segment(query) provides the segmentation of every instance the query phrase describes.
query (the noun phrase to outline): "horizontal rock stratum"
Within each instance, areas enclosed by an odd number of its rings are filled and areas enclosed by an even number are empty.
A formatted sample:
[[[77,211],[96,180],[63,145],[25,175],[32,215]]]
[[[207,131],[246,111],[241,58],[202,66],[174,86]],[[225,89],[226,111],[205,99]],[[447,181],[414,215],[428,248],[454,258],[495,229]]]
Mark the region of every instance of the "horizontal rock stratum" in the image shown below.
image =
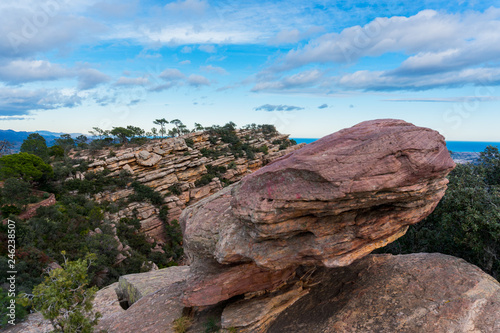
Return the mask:
[[[447,181],[446,176],[454,167],[443,137],[434,130],[415,126],[402,120],[385,119],[364,122],[325,137],[283,157],[247,176],[237,183],[186,209],[181,216],[185,252],[191,260],[191,275],[184,294],[184,303],[190,307],[214,304],[236,295],[274,288],[293,274],[294,268],[300,265],[319,265],[329,267],[345,266],[404,235],[409,225],[417,223],[431,213],[445,193]],[[256,273],[253,277],[248,272]]]

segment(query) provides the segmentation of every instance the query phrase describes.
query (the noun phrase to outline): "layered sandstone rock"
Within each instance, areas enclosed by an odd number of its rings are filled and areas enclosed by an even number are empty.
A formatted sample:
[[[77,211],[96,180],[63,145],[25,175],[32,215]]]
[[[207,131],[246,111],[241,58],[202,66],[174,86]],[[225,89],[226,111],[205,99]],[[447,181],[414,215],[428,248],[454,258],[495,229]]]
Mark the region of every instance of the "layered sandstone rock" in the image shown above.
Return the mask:
[[[247,176],[239,182],[186,209],[181,216],[185,251],[192,262],[192,273],[184,298],[185,305],[196,306],[215,304],[232,296],[270,288],[280,283],[272,278],[281,275],[284,281],[291,276],[290,272],[300,265],[345,266],[405,234],[409,225],[416,223],[430,214],[444,194],[447,182],[446,176],[454,167],[443,137],[435,131],[415,126],[400,120],[389,120],[368,121],[330,135],[289,154]],[[260,286],[256,278],[248,284],[249,277],[245,271],[258,272],[270,282]],[[220,284],[222,276],[233,282]],[[236,269],[237,265],[245,265],[245,270]],[[222,288],[231,292],[220,292]]]
[[[223,188],[222,180],[229,182],[235,182],[266,164],[286,154],[303,146],[303,144],[292,146],[282,149],[290,143],[287,135],[276,133],[269,133],[265,134],[257,130],[236,130],[235,134],[243,144],[247,144],[256,150],[266,145],[268,153],[257,152],[254,159],[234,156],[225,144],[218,139],[214,141],[207,132],[199,132],[187,134],[180,137],[155,140],[139,147],[124,148],[114,151],[106,150],[95,156],[80,156],[80,157],[94,160],[89,166],[89,172],[109,170],[112,177],[119,177],[122,170],[130,173],[138,182],[151,188],[165,196],[165,205],[168,209],[167,220],[171,221],[178,218],[185,207],[217,192]],[[156,241],[162,243],[166,241],[163,229],[164,222],[159,219],[159,210],[150,204],[133,202],[120,209],[118,213],[107,213],[105,218],[117,223],[122,217],[133,218],[137,215],[141,223],[141,231]],[[130,189],[122,189],[117,191],[99,193],[96,197],[97,201],[122,202],[134,191]],[[222,179],[214,178],[211,183],[201,186],[196,186],[196,181],[200,180],[207,172],[207,165],[226,168],[226,172],[222,175]],[[214,153],[209,156],[204,156],[202,152],[203,148]],[[181,193],[171,193],[171,186],[176,187]],[[190,142],[190,146],[186,145],[186,140]],[[284,141],[286,145],[281,146]]]

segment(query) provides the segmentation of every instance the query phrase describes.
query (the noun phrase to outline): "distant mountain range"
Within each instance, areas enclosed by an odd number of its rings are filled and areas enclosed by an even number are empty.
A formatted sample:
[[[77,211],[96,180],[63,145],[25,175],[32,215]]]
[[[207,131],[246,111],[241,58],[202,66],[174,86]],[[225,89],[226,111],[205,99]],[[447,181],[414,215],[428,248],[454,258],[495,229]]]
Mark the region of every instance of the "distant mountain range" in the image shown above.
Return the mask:
[[[33,133],[37,133],[44,137],[47,141],[47,145],[49,146],[53,145],[55,140],[59,138],[63,134],[70,134],[72,137],[76,137],[82,134],[80,133],[65,133],[61,132],[61,133],[56,132],[44,131],[40,131],[30,132],[24,131],[4,130],[0,129],[0,140],[6,140],[12,143],[14,147],[13,148],[13,153],[18,152],[22,143],[29,135]]]

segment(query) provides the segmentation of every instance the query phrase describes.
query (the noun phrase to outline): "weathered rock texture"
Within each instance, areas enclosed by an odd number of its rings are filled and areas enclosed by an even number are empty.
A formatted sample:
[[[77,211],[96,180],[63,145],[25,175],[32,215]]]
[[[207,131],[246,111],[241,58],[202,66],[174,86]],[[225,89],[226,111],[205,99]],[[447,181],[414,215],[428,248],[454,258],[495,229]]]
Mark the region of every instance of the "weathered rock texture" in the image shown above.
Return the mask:
[[[368,121],[325,137],[275,161],[220,192],[187,208],[181,216],[185,251],[191,260],[192,273],[184,299],[185,305],[196,306],[214,304],[235,295],[271,288],[280,283],[271,278],[282,272],[283,281],[292,276],[289,272],[299,265],[345,266],[402,236],[410,225],[418,222],[431,213],[444,194],[447,182],[446,176],[454,167],[443,137],[435,131],[415,126],[400,120],[389,120]],[[258,272],[268,280],[263,286],[255,279],[249,278],[246,271]],[[222,276],[235,283],[231,285],[218,283]],[[245,265],[245,270],[238,269],[236,265]]]
[[[117,177],[123,170],[129,172],[139,182],[166,196],[164,205],[169,209],[167,218],[169,222],[178,218],[185,207],[217,192],[223,188],[222,180],[229,182],[235,182],[266,164],[286,154],[303,146],[304,144],[291,146],[287,135],[276,133],[264,133],[258,130],[236,130],[235,134],[242,144],[248,144],[252,149],[257,151],[261,148],[268,147],[261,152],[255,152],[253,159],[234,156],[228,148],[228,144],[223,142],[217,136],[212,136],[207,132],[199,132],[187,134],[180,137],[155,140],[139,147],[121,148],[112,150],[105,150],[93,156],[86,155],[78,157],[95,161],[89,165],[89,172],[108,170],[113,172],[109,175]],[[105,218],[117,223],[121,218],[137,216],[141,223],[141,231],[162,244],[165,240],[163,229],[164,224],[159,217],[159,209],[150,203],[142,202],[132,202],[123,207],[116,213],[107,213]],[[95,198],[99,201],[106,201],[118,203],[123,203],[129,195],[133,193],[133,189],[122,189],[117,191],[101,193]],[[224,167],[228,170],[220,178],[213,178],[210,183],[202,186],[196,186],[195,182],[207,174],[207,165],[218,167]],[[180,193],[171,193],[170,186],[175,186]],[[74,178],[83,178],[83,174],[77,174]]]
[[[185,280],[189,272],[189,266],[179,266],[177,267],[171,267],[153,271],[146,274],[142,273],[132,274],[121,276],[118,283],[118,287],[116,289],[116,293],[121,301],[129,306],[133,304],[143,297],[174,283]]]
[[[317,284],[303,297],[279,315],[267,331],[271,333],[320,332],[326,333],[353,332],[393,332],[424,333],[447,332],[463,333],[467,332],[488,333],[500,332],[500,283],[475,266],[457,258],[441,254],[412,254],[399,256],[385,255],[371,255],[358,261],[347,267],[332,269],[318,269],[313,279]]]

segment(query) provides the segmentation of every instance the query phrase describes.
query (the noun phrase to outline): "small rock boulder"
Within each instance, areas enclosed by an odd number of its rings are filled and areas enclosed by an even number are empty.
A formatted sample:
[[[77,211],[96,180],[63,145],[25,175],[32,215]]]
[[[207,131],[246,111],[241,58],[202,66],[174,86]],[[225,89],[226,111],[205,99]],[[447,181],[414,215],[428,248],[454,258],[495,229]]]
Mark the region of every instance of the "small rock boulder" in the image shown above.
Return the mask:
[[[163,157],[155,153],[151,153],[145,150],[141,150],[135,154],[136,160],[139,165],[146,166],[150,167],[156,165],[162,158]]]
[[[155,292],[158,290],[177,282],[186,280],[189,270],[189,266],[179,266],[177,267],[170,267],[158,270],[154,270],[146,273],[141,273],[125,275],[119,278],[118,286],[116,289],[116,293],[123,303],[127,303],[129,307],[143,297]]]

